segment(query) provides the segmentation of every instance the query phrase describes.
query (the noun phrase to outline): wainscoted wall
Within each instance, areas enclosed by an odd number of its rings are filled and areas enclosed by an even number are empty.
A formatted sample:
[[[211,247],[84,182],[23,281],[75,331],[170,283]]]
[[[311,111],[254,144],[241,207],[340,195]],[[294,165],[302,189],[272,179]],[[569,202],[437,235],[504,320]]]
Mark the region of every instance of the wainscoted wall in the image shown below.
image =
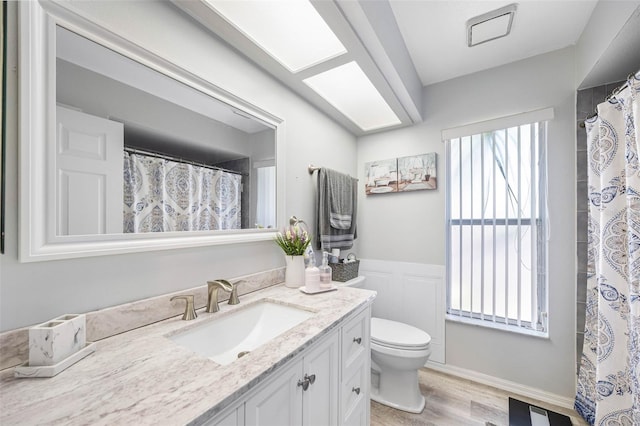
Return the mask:
[[[583,346],[584,336],[587,283],[587,257],[588,191],[588,176],[587,141],[586,129],[583,125],[585,118],[592,116],[598,104],[604,101],[607,96],[616,88],[620,86],[623,81],[577,91],[576,122],[577,139],[576,148],[576,194],[577,198],[576,225],[576,248],[577,260],[576,295],[577,304],[576,315],[576,375],[579,369]]]
[[[360,266],[359,274],[366,277],[364,288],[377,291],[377,296],[373,305],[372,316],[401,322],[414,326],[427,332],[431,337],[431,353],[430,361],[445,363],[445,286],[444,281],[445,267],[440,265],[431,265],[416,263],[362,259]]]
[[[444,265],[446,256],[445,237],[445,208],[446,164],[441,134],[443,129],[552,106],[556,114],[548,128],[548,156],[550,237],[549,242],[549,339],[544,339],[448,321],[446,325],[446,366],[471,371],[545,391],[553,395],[571,398],[575,397],[575,208],[573,204],[575,195],[575,108],[574,49],[568,48],[425,87],[424,94],[425,122],[407,128],[378,133],[358,139],[358,172],[361,183],[364,179],[364,162],[437,151],[439,188],[432,191],[365,196],[364,190],[360,190],[358,223],[359,247],[357,252],[361,258]]]

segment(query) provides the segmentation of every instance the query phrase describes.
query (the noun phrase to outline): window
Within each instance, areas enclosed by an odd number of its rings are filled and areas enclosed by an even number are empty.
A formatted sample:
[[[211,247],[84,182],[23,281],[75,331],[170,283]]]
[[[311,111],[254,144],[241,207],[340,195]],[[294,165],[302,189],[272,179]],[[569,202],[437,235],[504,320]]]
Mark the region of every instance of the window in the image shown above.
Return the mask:
[[[442,132],[447,150],[447,314],[450,319],[535,334],[546,333],[546,175],[545,147],[546,143],[546,119],[551,118],[554,111],[549,109],[463,127]]]

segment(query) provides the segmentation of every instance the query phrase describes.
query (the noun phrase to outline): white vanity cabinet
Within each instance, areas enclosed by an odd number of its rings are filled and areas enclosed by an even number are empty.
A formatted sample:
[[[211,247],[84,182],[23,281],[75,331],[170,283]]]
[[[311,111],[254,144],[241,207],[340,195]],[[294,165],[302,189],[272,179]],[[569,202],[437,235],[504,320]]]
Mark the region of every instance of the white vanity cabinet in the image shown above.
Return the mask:
[[[245,421],[247,425],[293,425],[302,423],[302,401],[303,393],[302,389],[297,383],[302,377],[303,363],[301,359],[292,365],[287,366],[274,374],[274,378],[270,379],[261,389],[245,402]]]
[[[364,426],[369,424],[370,410],[370,391],[370,309],[366,309],[355,316],[341,328],[341,368],[340,425],[357,425]]]
[[[369,397],[370,375],[369,338],[370,305],[351,316],[342,327],[336,329],[283,366],[274,371],[261,385],[205,424],[212,426],[295,426],[365,425],[369,424]]]
[[[205,426],[242,426],[245,424],[244,417],[244,403],[240,402],[239,404],[235,404],[230,408],[225,409],[224,411],[213,418],[209,420],[204,423]]]
[[[328,339],[324,340],[315,348],[303,355],[301,359],[274,373],[276,377],[268,382],[263,388],[247,400],[245,404],[245,424],[255,426],[288,425],[334,425],[338,423],[338,404],[339,352],[339,336],[334,333]]]
[[[315,375],[313,382],[303,394],[302,406],[303,410],[302,425],[317,426],[338,424],[339,378],[340,371],[339,358],[340,340],[337,332],[317,348],[308,353],[304,358],[304,372],[308,375]]]

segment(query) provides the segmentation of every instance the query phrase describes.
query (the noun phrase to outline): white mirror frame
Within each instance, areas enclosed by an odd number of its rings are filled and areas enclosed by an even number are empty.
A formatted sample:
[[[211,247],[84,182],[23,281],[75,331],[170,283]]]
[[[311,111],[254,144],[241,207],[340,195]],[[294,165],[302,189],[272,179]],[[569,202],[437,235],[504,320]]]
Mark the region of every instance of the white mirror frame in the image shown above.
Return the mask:
[[[55,236],[55,218],[46,210],[55,195],[47,191],[47,178],[51,164],[46,156],[55,137],[55,66],[56,56],[55,27],[60,25],[215,98],[238,110],[254,117],[275,130],[276,138],[277,186],[277,224],[285,224],[284,214],[285,162],[284,121],[219,88],[197,76],[92,22],[61,4],[52,2],[26,1],[19,3],[19,50],[20,54],[19,115],[19,199],[20,262],[29,262],[181,248],[273,240],[277,231],[273,229],[256,229],[221,231],[206,231],[70,236]]]

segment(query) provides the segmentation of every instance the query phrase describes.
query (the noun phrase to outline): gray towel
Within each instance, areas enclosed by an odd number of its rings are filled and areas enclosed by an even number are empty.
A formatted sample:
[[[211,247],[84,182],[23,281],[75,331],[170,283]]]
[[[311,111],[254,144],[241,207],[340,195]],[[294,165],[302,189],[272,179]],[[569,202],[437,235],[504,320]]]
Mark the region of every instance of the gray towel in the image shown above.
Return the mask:
[[[347,230],[351,228],[354,199],[352,192],[352,183],[353,179],[349,176],[330,169],[321,169],[320,173],[325,175],[327,191],[326,195],[329,201],[329,212],[330,224],[333,228],[338,229]]]
[[[318,209],[316,235],[316,248],[329,251],[333,248],[348,249],[353,246],[353,240],[357,237],[356,230],[357,196],[357,180],[349,176],[326,168],[321,168],[318,175]]]

